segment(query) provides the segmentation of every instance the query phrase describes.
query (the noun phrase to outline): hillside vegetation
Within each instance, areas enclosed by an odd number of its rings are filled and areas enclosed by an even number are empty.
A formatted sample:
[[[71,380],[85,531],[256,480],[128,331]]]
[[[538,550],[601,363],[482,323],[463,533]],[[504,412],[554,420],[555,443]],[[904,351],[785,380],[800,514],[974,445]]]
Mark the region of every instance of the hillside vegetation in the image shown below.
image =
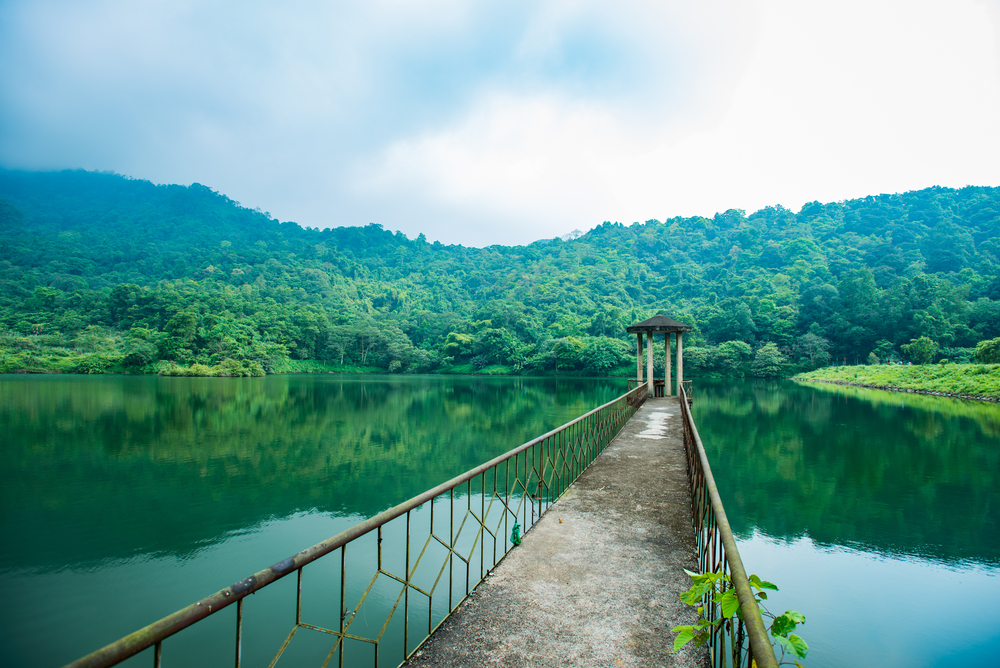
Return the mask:
[[[242,375],[291,370],[628,374],[634,367],[634,342],[624,328],[659,312],[693,325],[695,332],[684,342],[687,375],[788,375],[838,362],[972,360],[976,343],[1000,336],[1000,188],[932,189],[825,204],[812,202],[796,213],[780,207],[634,224],[605,223],[577,238],[542,240],[526,246],[471,248],[409,238],[374,225],[319,230],[276,220],[198,184],[161,186],[112,174],[75,171],[40,173],[0,171],[0,371],[141,372]]]

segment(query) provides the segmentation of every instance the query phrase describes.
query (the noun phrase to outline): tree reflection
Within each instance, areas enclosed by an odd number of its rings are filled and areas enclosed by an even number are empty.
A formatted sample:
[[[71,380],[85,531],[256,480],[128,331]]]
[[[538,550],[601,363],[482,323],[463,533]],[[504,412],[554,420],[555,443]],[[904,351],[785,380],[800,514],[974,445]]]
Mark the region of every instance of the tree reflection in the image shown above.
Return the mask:
[[[734,530],[745,534],[755,527],[773,537],[792,538],[807,535],[822,545],[853,545],[872,551],[943,559],[1000,562],[1000,412],[991,404],[822,384],[798,384],[786,381],[697,381],[694,414]]]
[[[4,463],[0,484],[4,535],[3,564],[57,565],[139,553],[168,552],[181,554],[265,519],[313,509],[339,514],[369,516],[413,496],[588,411],[624,391],[621,381],[606,379],[288,376],[236,379],[133,377],[16,377],[0,379],[0,417]]]

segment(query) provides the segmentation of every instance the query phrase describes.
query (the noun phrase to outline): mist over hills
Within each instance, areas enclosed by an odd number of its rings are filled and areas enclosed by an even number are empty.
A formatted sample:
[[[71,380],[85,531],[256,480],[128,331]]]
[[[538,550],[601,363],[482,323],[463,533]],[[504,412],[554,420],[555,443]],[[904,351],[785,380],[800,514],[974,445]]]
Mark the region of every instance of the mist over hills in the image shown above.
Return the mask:
[[[965,362],[978,341],[1000,336],[1000,187],[934,188],[832,203],[812,202],[796,213],[781,207],[627,224],[605,222],[578,238],[541,240],[526,246],[466,247],[410,238],[376,226],[318,229],[276,220],[198,184],[159,186],[114,174],[74,171],[40,173],[0,171],[0,371],[109,371],[242,375],[307,368],[300,361],[321,359],[323,370],[352,370],[618,374],[634,369],[634,341],[624,327],[660,312],[692,325],[696,331],[684,342],[688,375],[792,372],[838,361],[905,359],[904,345],[923,336],[937,344],[936,356]]]

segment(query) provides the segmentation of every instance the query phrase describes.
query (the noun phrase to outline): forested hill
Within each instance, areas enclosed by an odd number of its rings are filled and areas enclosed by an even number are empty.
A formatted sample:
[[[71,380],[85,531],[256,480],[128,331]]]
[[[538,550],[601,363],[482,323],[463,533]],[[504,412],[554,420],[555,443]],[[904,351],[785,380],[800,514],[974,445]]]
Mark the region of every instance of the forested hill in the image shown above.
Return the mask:
[[[1000,187],[939,188],[825,204],[813,201],[797,213],[773,206],[747,216],[741,211],[624,225],[606,222],[578,238],[542,240],[526,246],[473,248],[414,240],[376,225],[319,230],[276,220],[202,186],[161,186],[112,174],[77,171],[38,173],[0,171],[0,371],[129,369],[166,372],[251,373],[295,367],[294,360],[322,360],[333,368],[361,367],[410,372],[483,369],[508,372],[612,373],[634,368],[634,344],[624,327],[659,312],[695,326],[684,355],[689,373],[792,372],[842,360],[893,359],[927,355],[902,346],[926,336],[937,356],[966,361],[977,342],[1000,336]]]

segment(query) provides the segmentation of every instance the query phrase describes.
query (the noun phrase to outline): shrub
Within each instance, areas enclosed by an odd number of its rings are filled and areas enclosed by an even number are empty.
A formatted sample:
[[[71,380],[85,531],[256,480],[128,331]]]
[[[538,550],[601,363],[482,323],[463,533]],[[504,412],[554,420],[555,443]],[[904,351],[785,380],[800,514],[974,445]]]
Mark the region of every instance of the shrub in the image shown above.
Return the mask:
[[[911,339],[911,342],[900,346],[901,350],[919,364],[925,364],[930,363],[939,347],[937,343],[925,336],[922,336],[917,339]]]
[[[1000,337],[995,339],[979,342],[976,347],[975,352],[975,361],[981,364],[996,364],[1000,363]]]
[[[93,374],[98,374],[103,373],[111,366],[112,360],[98,353],[93,353],[82,356],[73,369],[74,373]]]

